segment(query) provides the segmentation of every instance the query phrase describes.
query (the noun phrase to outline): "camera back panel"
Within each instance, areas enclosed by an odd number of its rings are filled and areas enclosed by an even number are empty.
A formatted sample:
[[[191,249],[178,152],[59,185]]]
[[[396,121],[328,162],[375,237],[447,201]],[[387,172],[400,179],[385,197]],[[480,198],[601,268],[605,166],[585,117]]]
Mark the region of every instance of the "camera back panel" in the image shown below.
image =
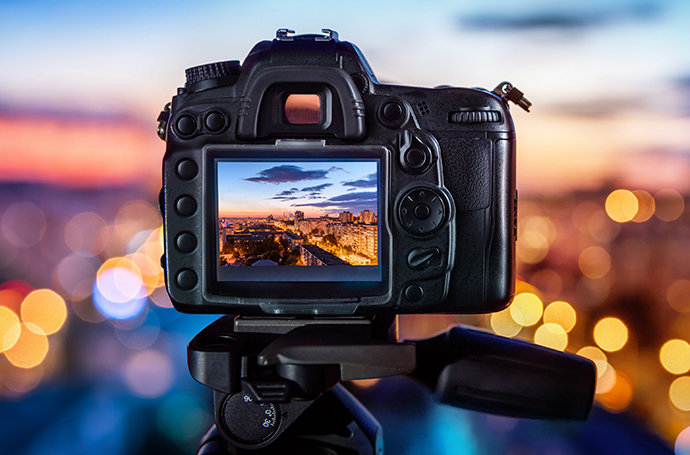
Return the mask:
[[[162,135],[166,140],[161,201],[165,227],[165,263],[167,289],[178,311],[254,315],[367,315],[383,312],[414,313],[474,313],[494,311],[507,306],[514,289],[515,221],[515,142],[513,125],[505,100],[489,91],[463,88],[424,88],[379,84],[357,47],[332,36],[315,35],[280,36],[257,44],[241,65],[233,60],[187,69],[187,82],[160,117]]]

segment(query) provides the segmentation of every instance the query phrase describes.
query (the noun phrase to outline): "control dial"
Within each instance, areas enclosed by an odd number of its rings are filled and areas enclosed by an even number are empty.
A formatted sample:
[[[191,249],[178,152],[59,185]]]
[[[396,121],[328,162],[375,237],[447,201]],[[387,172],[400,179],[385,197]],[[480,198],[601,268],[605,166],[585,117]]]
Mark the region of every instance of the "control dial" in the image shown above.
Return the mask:
[[[232,78],[236,77],[239,73],[241,69],[240,61],[232,60],[201,65],[186,69],[186,85],[188,88],[205,81],[213,81]]]

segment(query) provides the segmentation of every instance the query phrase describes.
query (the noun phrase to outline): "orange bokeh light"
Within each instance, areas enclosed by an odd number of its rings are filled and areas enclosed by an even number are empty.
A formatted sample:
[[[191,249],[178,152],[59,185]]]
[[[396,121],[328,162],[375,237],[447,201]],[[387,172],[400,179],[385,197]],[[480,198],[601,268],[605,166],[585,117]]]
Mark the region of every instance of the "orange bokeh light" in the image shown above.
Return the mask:
[[[15,345],[11,348],[5,351],[5,355],[10,362],[15,366],[21,368],[32,368],[42,363],[48,353],[49,347],[48,338],[38,325],[30,323],[23,323],[21,327],[21,333]]]
[[[67,310],[64,299],[52,290],[48,289],[40,289],[32,292],[23,300],[21,307],[21,318],[26,323],[32,323],[39,327],[45,335],[49,335],[58,331],[63,325],[67,316]]]

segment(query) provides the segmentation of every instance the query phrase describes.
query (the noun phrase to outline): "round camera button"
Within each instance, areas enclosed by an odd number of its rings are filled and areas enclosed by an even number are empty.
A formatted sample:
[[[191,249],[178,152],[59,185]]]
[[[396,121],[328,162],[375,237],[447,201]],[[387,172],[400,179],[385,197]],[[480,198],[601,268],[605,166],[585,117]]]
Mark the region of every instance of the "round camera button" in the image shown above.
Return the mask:
[[[196,121],[192,116],[188,115],[182,115],[177,119],[176,126],[177,131],[183,136],[188,136],[192,134],[196,131],[197,126]]]
[[[422,202],[422,203],[417,204],[414,209],[414,214],[416,218],[420,220],[424,220],[428,218],[429,217],[431,213],[431,209],[430,208],[427,204]]]
[[[424,290],[420,285],[416,284],[411,284],[405,289],[404,294],[405,299],[411,302],[418,302],[422,300],[424,296]]]
[[[179,197],[176,201],[175,205],[175,209],[178,214],[185,217],[193,215],[195,213],[197,206],[195,199],[188,195],[184,195]]]
[[[198,280],[196,273],[192,270],[188,269],[183,269],[177,273],[175,280],[178,287],[184,290],[190,290],[194,288],[197,284]]]
[[[402,119],[404,112],[403,107],[399,103],[395,102],[389,102],[384,105],[382,112],[383,116],[390,122],[398,122]]]
[[[183,159],[177,163],[176,169],[176,173],[181,179],[186,180],[190,180],[197,176],[198,171],[198,167],[196,163],[189,159]]]
[[[422,150],[418,148],[410,148],[405,152],[404,157],[405,163],[412,169],[417,170],[422,168],[426,166],[428,161],[426,153]]]
[[[394,100],[390,100],[379,106],[378,113],[378,117],[383,125],[389,128],[399,128],[408,120],[408,113],[406,108],[400,101]]]
[[[178,251],[185,253],[189,253],[195,250],[197,243],[197,239],[192,233],[188,232],[182,232],[176,237],[175,241],[175,245]]]
[[[205,125],[208,130],[212,132],[218,132],[222,130],[225,126],[226,121],[225,116],[221,113],[217,111],[213,111],[206,115],[205,120]]]

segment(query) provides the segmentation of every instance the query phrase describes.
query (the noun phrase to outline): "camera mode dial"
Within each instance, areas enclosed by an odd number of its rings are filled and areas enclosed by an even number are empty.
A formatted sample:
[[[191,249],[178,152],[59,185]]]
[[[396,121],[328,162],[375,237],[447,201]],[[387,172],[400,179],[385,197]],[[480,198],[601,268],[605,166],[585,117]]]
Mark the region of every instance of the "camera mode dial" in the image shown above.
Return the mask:
[[[218,62],[196,66],[185,70],[187,84],[195,84],[205,80],[236,76],[240,71],[241,67],[239,61],[235,60]]]

